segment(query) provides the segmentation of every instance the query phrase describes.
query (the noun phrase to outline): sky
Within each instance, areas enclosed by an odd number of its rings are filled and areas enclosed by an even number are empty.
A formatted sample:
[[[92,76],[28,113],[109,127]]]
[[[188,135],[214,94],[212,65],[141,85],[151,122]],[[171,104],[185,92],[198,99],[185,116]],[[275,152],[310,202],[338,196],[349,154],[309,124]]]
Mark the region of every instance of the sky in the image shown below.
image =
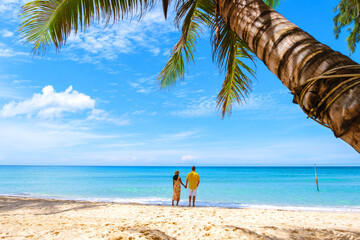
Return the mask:
[[[0,5],[0,165],[46,165],[173,166],[205,165],[242,166],[309,166],[313,164],[331,166],[343,165],[348,166],[360,165],[359,154],[340,139],[336,139],[330,130],[307,118],[298,105],[292,103],[292,96],[289,91],[260,61],[256,60],[256,76],[252,91],[245,104],[234,106],[232,116],[222,119],[216,107],[216,98],[224,78],[212,61],[209,31],[205,29],[196,46],[195,63],[189,66],[185,79],[171,89],[159,90],[156,84],[156,78],[166,63],[170,52],[180,36],[172,21],[173,13],[165,21],[159,5],[147,14],[141,22],[133,21],[118,22],[106,28],[102,24],[94,23],[86,32],[71,36],[58,54],[51,46],[44,55],[33,57],[32,46],[23,43],[18,32],[19,19],[18,14],[24,0],[1,0]],[[349,55],[344,32],[337,41],[333,33],[333,10],[339,1],[331,0],[305,1],[283,0],[277,9],[280,13],[321,42],[344,54]],[[349,57],[359,62],[359,50]]]

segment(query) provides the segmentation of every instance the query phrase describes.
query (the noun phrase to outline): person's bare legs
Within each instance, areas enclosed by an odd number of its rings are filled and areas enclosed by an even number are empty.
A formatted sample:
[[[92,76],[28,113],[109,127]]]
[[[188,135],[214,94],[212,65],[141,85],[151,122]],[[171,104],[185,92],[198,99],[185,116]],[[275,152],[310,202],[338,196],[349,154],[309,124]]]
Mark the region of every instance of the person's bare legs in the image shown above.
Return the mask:
[[[178,206],[179,201],[177,201],[176,206]]]
[[[174,200],[172,200],[172,206],[174,206]]]
[[[191,205],[191,196],[189,196],[189,203],[188,207],[192,206]]]
[[[195,207],[195,198],[197,197],[193,196],[193,207]]]

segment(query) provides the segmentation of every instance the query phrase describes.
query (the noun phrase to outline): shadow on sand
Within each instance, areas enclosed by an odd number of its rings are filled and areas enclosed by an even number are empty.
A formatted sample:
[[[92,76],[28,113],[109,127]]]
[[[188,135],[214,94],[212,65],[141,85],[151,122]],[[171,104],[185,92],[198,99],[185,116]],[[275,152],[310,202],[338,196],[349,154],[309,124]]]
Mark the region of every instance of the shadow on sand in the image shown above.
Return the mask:
[[[334,239],[351,240],[360,239],[360,231],[353,231],[337,229],[305,228],[288,228],[272,226],[254,226],[250,228],[244,228],[235,224],[231,225],[220,225],[222,231],[232,231],[236,237],[235,239],[281,240],[293,239],[296,240]],[[15,197],[0,197],[0,216],[13,215],[17,215],[17,213],[12,213],[12,211],[24,211],[41,209],[41,212],[35,215],[49,215],[82,209],[89,209],[108,205],[105,203],[100,203],[44,199],[21,198]],[[165,232],[158,229],[152,229],[137,225],[129,226],[125,226],[119,223],[115,223],[112,230],[106,239],[119,240],[131,239],[136,240],[128,235],[133,235],[132,233],[145,239],[158,240],[176,240],[176,238],[165,233]],[[221,240],[221,233],[217,232],[214,236],[219,236]],[[186,239],[186,236],[182,236],[178,238]],[[23,215],[25,213],[18,213]]]
[[[34,215],[48,215],[61,213],[74,210],[84,209],[97,207],[101,206],[105,206],[107,204],[101,203],[86,202],[66,200],[42,199],[25,198],[13,197],[0,197],[0,212],[2,215],[6,215],[6,212],[24,209],[39,209],[43,210],[42,213],[36,214]]]
[[[231,229],[237,233],[240,239],[248,239],[271,240],[283,240],[288,239],[305,240],[326,239],[333,240],[337,239],[346,240],[360,239],[360,232],[340,230],[333,229],[333,230],[313,228],[303,228],[291,229],[281,228],[270,226],[261,227],[260,234],[256,232],[249,229],[233,226],[228,225],[224,227]]]
[[[234,239],[263,240],[314,240],[318,239],[337,240],[354,240],[360,239],[360,232],[347,231],[343,230],[330,230],[326,229],[306,228],[292,229],[280,228],[273,226],[269,226],[259,227],[255,230],[229,225],[224,225],[222,228],[226,231],[232,231],[238,236]],[[170,236],[159,230],[155,229],[151,229],[131,227],[122,227],[119,231],[123,233],[110,239],[115,240],[125,240],[136,239],[127,235],[130,233],[138,233],[142,238],[152,240],[176,240],[176,238]]]

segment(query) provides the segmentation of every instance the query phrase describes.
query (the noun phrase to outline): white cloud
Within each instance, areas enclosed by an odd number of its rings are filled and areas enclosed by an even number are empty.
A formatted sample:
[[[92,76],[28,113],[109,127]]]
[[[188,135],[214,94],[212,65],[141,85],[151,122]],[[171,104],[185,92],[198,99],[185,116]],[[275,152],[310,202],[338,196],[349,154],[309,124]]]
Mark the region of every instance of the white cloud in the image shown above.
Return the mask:
[[[161,136],[157,141],[168,141],[166,142],[173,141],[183,140],[186,139],[193,138],[197,137],[198,131],[185,131],[187,132],[183,132],[172,134],[166,134]]]
[[[189,96],[194,97],[195,94],[204,93],[205,91],[204,89],[196,90],[192,90],[192,91],[184,89],[180,89],[182,90],[178,90],[174,91],[174,95],[179,98],[189,98]]]
[[[0,74],[0,79],[6,79],[15,78],[18,76],[14,74]]]
[[[136,80],[132,80],[134,81],[128,83],[131,87],[136,89],[136,92],[141,93],[147,94],[154,90],[155,87],[154,87],[157,75],[151,75],[153,76],[146,77],[142,77]]]
[[[91,113],[87,119],[90,120],[104,121],[107,122],[120,126],[128,125],[130,124],[130,120],[123,118],[115,118],[110,116],[106,111],[99,109],[93,109],[91,112]]]
[[[138,52],[148,51],[156,56],[163,52],[166,44],[167,43],[171,44],[169,37],[169,33],[177,31],[172,22],[165,20],[160,6],[157,6],[146,14],[141,21],[133,20],[119,21],[114,24],[110,24],[104,29],[104,24],[92,23],[85,33],[81,32],[76,35],[73,32],[67,40],[67,44],[64,48],[62,54],[65,58],[73,61],[97,63],[102,59],[114,60],[121,54],[126,54]],[[0,0],[0,20],[6,21],[10,20],[14,22],[19,20],[17,16],[20,11],[20,6],[29,0]],[[10,48],[0,47],[0,57],[10,57],[20,55],[29,54],[16,51]],[[15,34],[7,29],[0,29],[0,36],[5,37],[10,37]],[[75,51],[77,50],[85,50],[83,51]]]
[[[156,47],[153,48],[149,50],[152,54],[153,52],[153,55],[157,56],[160,52],[161,51],[160,48]]]
[[[3,19],[9,20],[13,22],[17,21],[18,19],[18,15],[20,11],[21,5],[25,3],[31,1],[29,0],[1,0],[0,3],[0,14],[1,12],[0,18]]]
[[[138,83],[130,82],[129,85],[134,88],[136,88],[140,85]]]
[[[157,115],[157,112],[155,111],[151,112],[144,110],[136,110],[136,111],[129,113],[132,115],[142,115],[153,116]]]
[[[23,99],[23,95],[19,90],[19,89],[13,87],[13,86],[6,84],[6,82],[4,81],[0,81],[0,98],[6,99],[7,102],[9,98],[10,99]]]
[[[196,159],[199,158],[191,155],[185,155],[181,157],[182,162],[183,161],[187,161]]]
[[[247,118],[253,118],[270,119],[296,116],[295,114],[299,113],[298,108],[294,105],[288,105],[289,99],[291,96],[288,91],[284,91],[280,89],[269,93],[260,93],[252,94],[246,98],[243,104],[234,103],[232,110],[233,114],[236,112],[246,112]],[[204,117],[216,114],[218,110],[217,106],[216,95],[212,96],[204,96],[197,99],[193,99],[188,102],[186,106],[179,110],[171,111],[170,115],[186,118]],[[187,97],[198,93],[202,94],[203,90],[197,91],[180,91],[173,94],[180,98],[189,98]],[[178,107],[176,105],[171,107]]]
[[[29,80],[13,80],[13,83],[17,84],[26,83],[32,82]]]
[[[176,116],[186,118],[197,117],[208,116],[214,114],[216,111],[216,102],[215,97],[201,97],[200,99],[192,101],[188,107],[187,108],[183,110],[175,111],[170,112],[170,114]]]
[[[39,157],[39,152],[43,153],[48,156],[56,152],[59,153],[66,148],[71,148],[76,146],[92,144],[92,143],[97,144],[101,142],[111,141],[119,137],[115,135],[94,133],[89,129],[83,127],[75,122],[73,122],[66,124],[59,122],[44,122],[37,119],[35,121],[29,120],[21,121],[1,119],[0,130],[0,145],[2,149],[2,153],[16,157],[17,154],[25,154],[28,159],[32,155]],[[50,149],[53,151],[43,151],[46,149]],[[31,153],[30,156],[25,153]]]
[[[22,56],[26,56],[30,55],[29,53],[21,52],[16,51],[2,43],[0,43],[0,57],[9,57]]]
[[[133,112],[132,111],[132,115],[141,115],[145,113],[147,111],[143,110],[138,110]]]
[[[171,53],[171,49],[165,49],[162,54],[164,56],[168,57],[170,54]]]
[[[14,33],[5,29],[5,30],[0,31],[0,32],[2,36],[2,37],[7,38],[5,37],[10,37],[14,35]]]
[[[1,1],[0,6],[0,13],[4,13],[4,12],[13,10],[14,5],[13,7],[11,4],[12,2],[16,2],[14,1],[13,1],[9,3],[8,1],[4,0],[5,1]]]
[[[145,93],[146,94],[151,92],[151,89],[149,88],[145,89],[147,88],[143,88],[136,91],[139,93]]]
[[[64,51],[71,60],[83,62],[91,62],[96,63],[100,59],[107,59],[109,60],[116,59],[119,54],[125,54],[134,53],[139,49],[144,49],[156,55],[160,54],[163,50],[158,46],[163,46],[167,39],[168,33],[176,31],[176,30],[172,23],[164,19],[161,7],[156,7],[146,14],[144,18],[139,22],[135,20],[131,21],[123,21],[110,25],[105,28],[102,24],[98,24],[94,23],[85,33],[72,34],[69,38],[67,42],[68,45],[64,48]],[[74,54],[74,50],[85,50],[85,56],[77,57],[78,52]]]
[[[234,104],[233,109],[234,110],[264,110],[268,109],[272,106],[276,105],[276,97],[279,97],[277,93],[278,92],[270,92],[272,93],[262,94],[251,94],[250,96],[246,98],[244,103],[242,104]]]
[[[94,108],[95,102],[91,97],[73,90],[72,86],[71,86],[63,92],[56,93],[53,86],[49,85],[42,89],[42,93],[38,94],[34,94],[32,98],[24,101],[18,102],[11,102],[7,104],[2,108],[0,112],[0,116],[5,117],[10,117],[18,115],[26,115],[30,116],[36,114],[41,117],[49,118],[60,115],[64,112],[77,112],[82,110]]]
[[[245,116],[249,119],[272,119],[270,120],[280,119],[282,120],[292,118],[296,118],[298,117],[303,118],[301,109],[297,105],[293,104],[289,104],[293,97],[288,90],[279,89],[268,93],[252,94],[247,98],[245,103],[241,105],[234,105],[233,112],[246,113],[242,115]]]
[[[122,143],[117,143],[109,144],[99,145],[99,147],[104,148],[113,148],[117,149],[122,148],[127,148],[141,146],[147,145],[149,143],[141,142],[130,143],[124,142],[120,142]]]

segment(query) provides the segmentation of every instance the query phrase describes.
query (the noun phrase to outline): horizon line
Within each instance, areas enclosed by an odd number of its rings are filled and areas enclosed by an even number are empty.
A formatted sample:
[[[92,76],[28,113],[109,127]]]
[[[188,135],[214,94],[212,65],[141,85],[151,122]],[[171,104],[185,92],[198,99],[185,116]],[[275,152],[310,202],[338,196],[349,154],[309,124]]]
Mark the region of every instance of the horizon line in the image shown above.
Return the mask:
[[[192,166],[199,167],[314,167],[314,163],[313,165],[70,165],[50,164],[0,164],[0,166],[20,166],[47,167],[189,167],[191,168]],[[316,164],[316,167],[360,167],[360,165],[320,165]]]

